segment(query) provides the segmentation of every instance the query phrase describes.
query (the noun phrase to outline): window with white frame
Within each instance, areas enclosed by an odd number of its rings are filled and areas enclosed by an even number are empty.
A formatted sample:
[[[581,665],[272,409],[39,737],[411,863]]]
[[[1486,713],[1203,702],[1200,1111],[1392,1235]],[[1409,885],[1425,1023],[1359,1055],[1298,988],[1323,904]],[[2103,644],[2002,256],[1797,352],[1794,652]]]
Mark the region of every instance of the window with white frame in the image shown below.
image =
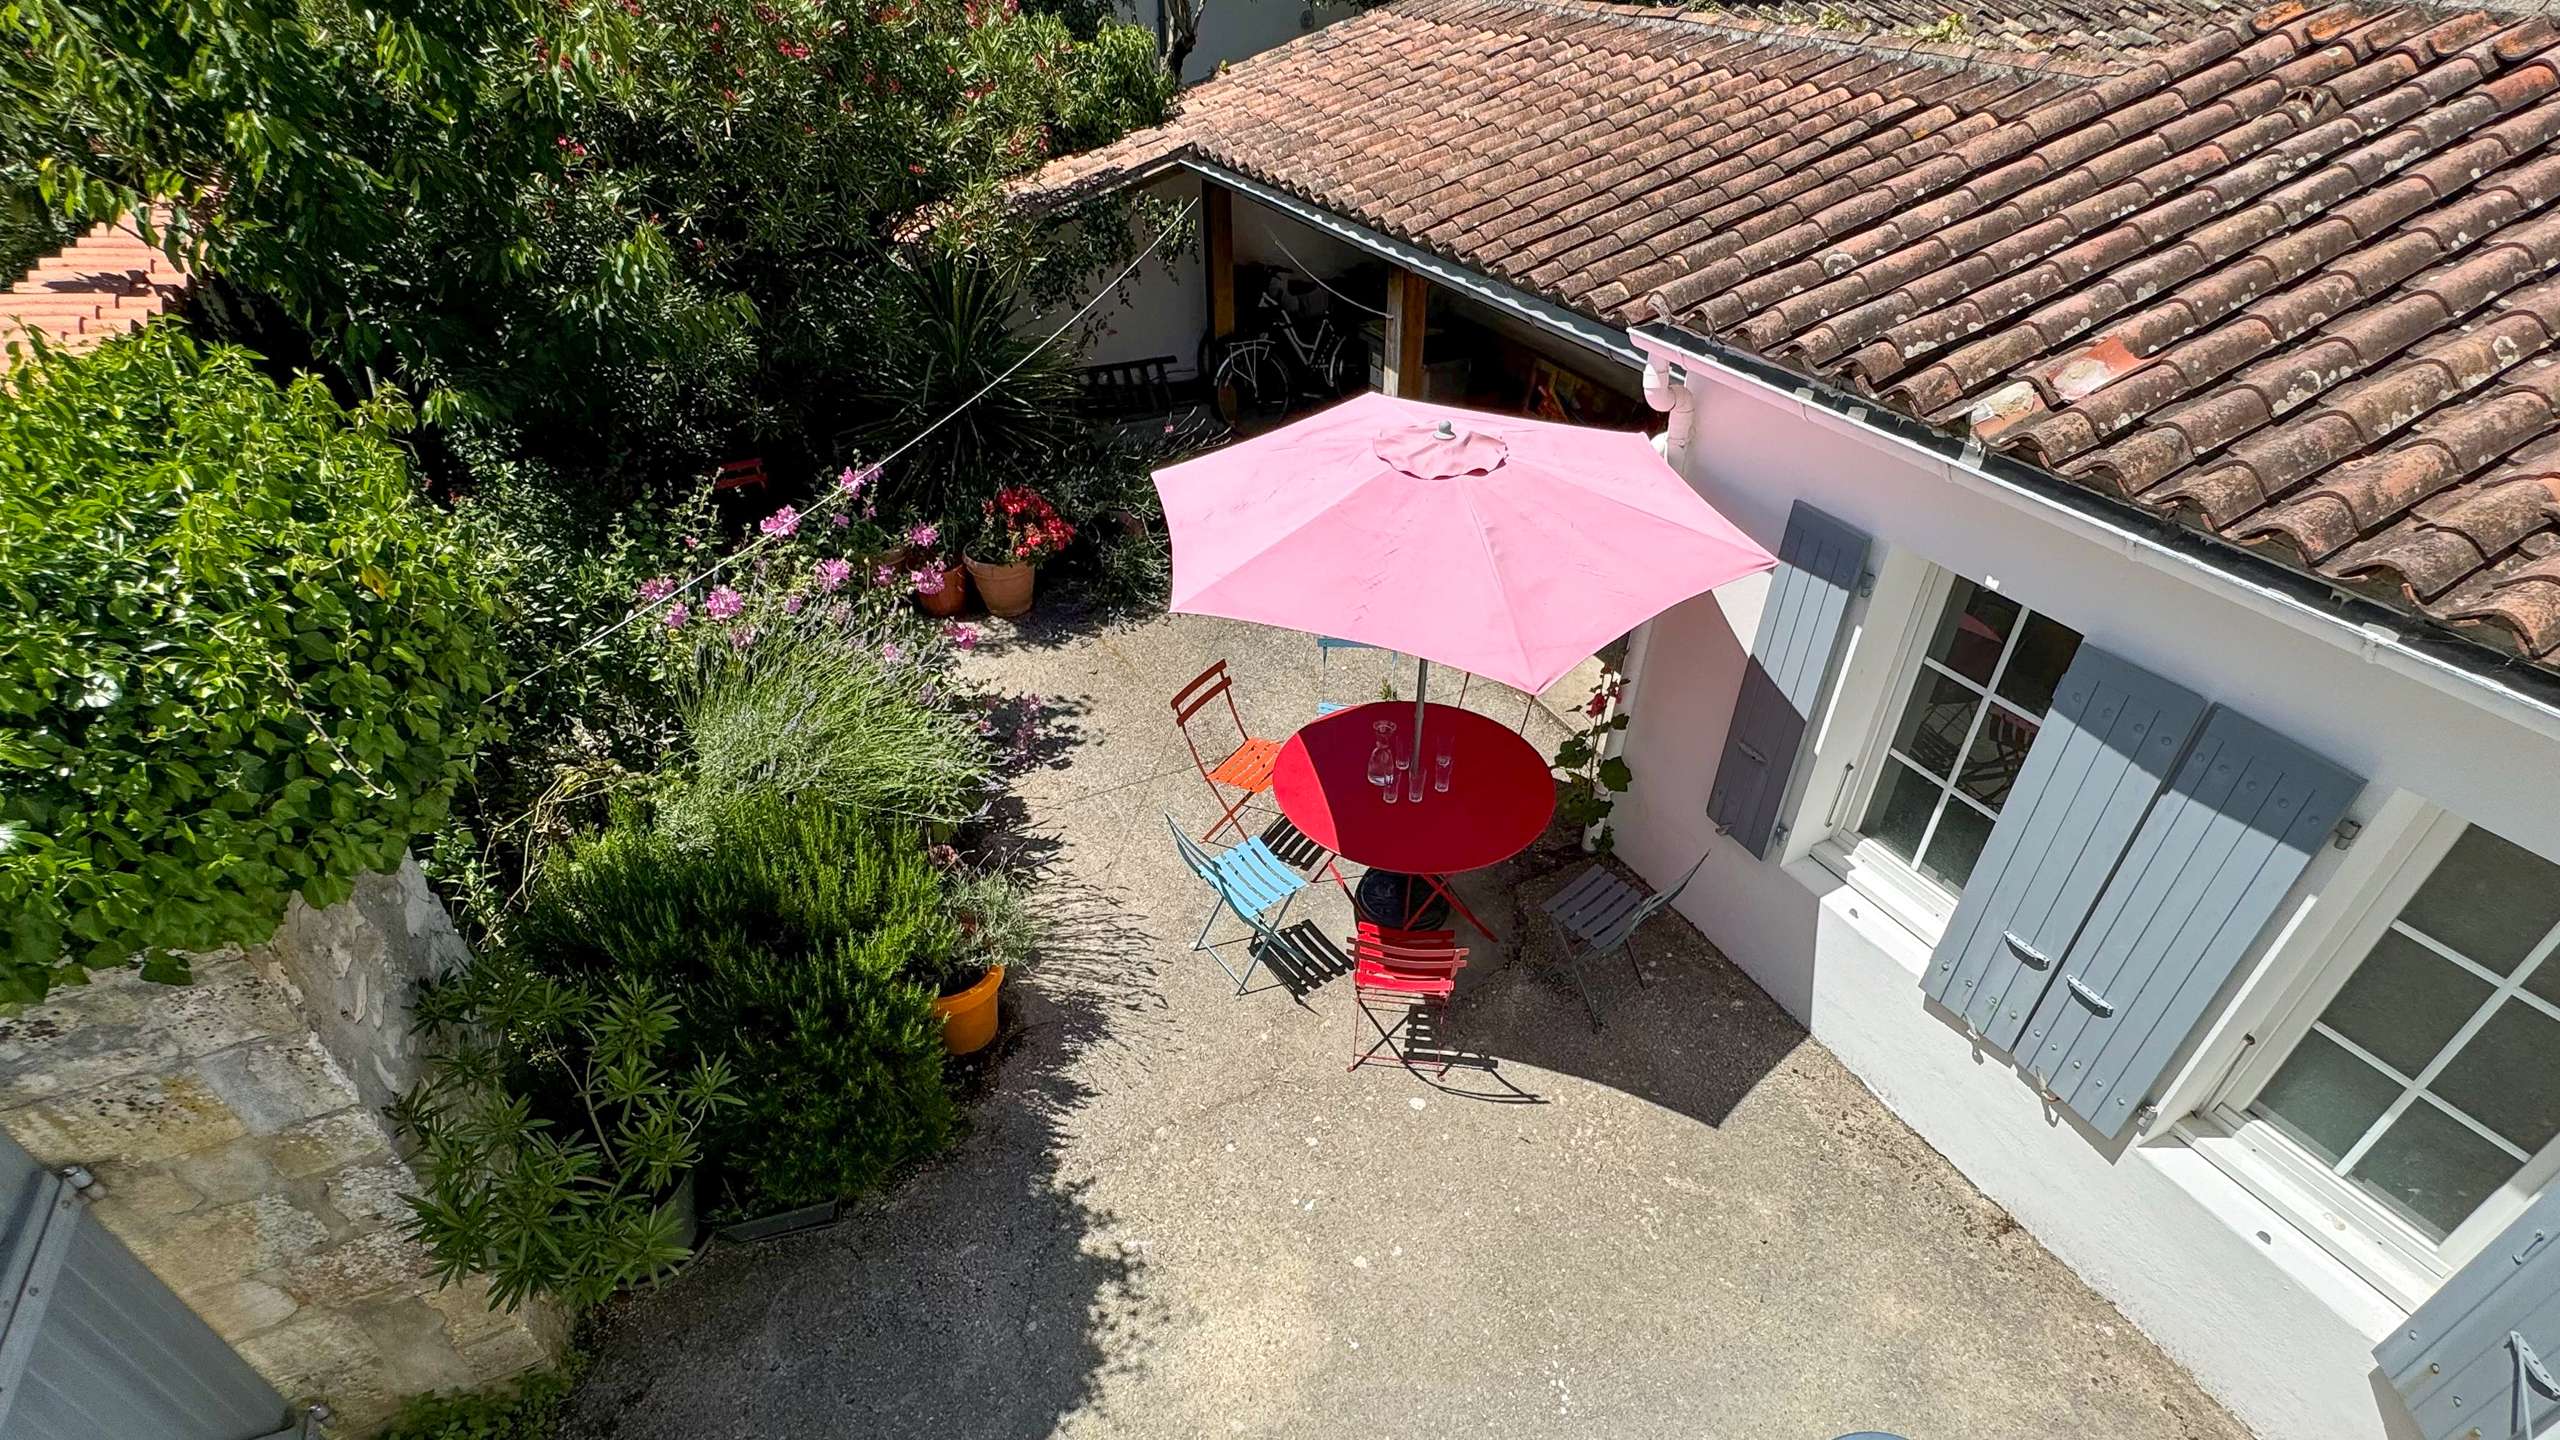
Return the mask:
[[[2279,1135],[2288,1173],[2334,1201],[2337,1216],[2358,1219],[2368,1238],[2422,1272],[2443,1273],[2477,1250],[2560,1169],[2560,930],[2560,867],[2486,830],[2448,819],[2412,865],[2405,899],[2386,900],[2386,919],[2351,969],[2274,1028],[2275,1048],[2243,1073],[2220,1107],[2223,1124]]]
[[[2082,638],[2079,634],[1991,590],[1959,577],[1947,577],[1935,624],[1923,642],[1901,694],[1899,717],[1872,769],[1875,780],[1859,822],[1861,858],[1880,850],[1951,894],[1962,891]]]

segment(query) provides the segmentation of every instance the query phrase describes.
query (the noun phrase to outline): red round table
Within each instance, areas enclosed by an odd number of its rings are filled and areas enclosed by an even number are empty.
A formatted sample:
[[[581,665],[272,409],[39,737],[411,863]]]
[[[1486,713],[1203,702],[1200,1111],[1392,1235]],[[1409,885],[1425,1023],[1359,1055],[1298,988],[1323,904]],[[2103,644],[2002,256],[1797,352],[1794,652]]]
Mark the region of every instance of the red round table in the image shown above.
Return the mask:
[[[1398,727],[1390,742],[1401,753],[1411,752],[1414,707],[1408,702],[1381,701],[1335,712],[1304,726],[1281,747],[1272,772],[1271,797],[1283,814],[1316,844],[1368,868],[1423,876],[1490,939],[1491,933],[1448,893],[1441,877],[1499,863],[1521,852],[1543,834],[1553,815],[1556,794],[1547,762],[1527,741],[1495,719],[1439,703],[1425,706],[1422,801],[1388,804],[1367,778],[1367,765],[1376,741],[1371,723],[1384,718]],[[1446,793],[1431,788],[1432,766],[1444,740],[1452,757],[1452,784]]]

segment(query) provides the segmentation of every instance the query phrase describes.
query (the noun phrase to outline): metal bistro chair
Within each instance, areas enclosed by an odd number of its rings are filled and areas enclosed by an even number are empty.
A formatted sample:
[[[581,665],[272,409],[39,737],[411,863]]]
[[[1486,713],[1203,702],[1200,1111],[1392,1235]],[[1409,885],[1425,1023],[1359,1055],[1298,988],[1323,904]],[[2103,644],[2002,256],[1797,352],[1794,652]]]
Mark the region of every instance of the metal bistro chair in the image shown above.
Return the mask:
[[[1670,888],[1647,896],[1603,864],[1595,864],[1577,876],[1541,907],[1563,939],[1565,962],[1581,995],[1595,1032],[1604,1024],[1583,975],[1582,960],[1623,950],[1640,986],[1647,984],[1632,945],[1634,933],[1648,920],[1675,900],[1704,865],[1706,852]]]
[[[1360,1040],[1358,1021],[1365,1019],[1378,1039],[1356,1052],[1347,1069],[1356,1069],[1365,1064],[1396,1064],[1415,1069],[1412,1050],[1417,1018],[1427,1014],[1433,1022],[1432,1036],[1439,1039],[1458,972],[1466,963],[1467,949],[1454,945],[1454,932],[1405,930],[1360,921],[1352,941],[1355,1046]],[[1403,1011],[1393,1026],[1382,1023],[1373,1003]],[[1398,1050],[1395,1038],[1399,1031],[1407,1036],[1405,1049]],[[1438,1072],[1445,1076],[1451,1064],[1444,1053]]]
[[[1216,661],[1173,695],[1170,705],[1196,765],[1217,802],[1224,806],[1221,819],[1200,837],[1203,841],[1214,840],[1220,831],[1233,824],[1241,841],[1247,833],[1238,816],[1250,800],[1268,791],[1281,742],[1255,737],[1246,729],[1233,695],[1225,660]],[[1213,764],[1202,751],[1191,724],[1201,711],[1220,698],[1225,698],[1238,739],[1237,746]],[[1227,804],[1221,786],[1242,792],[1232,804]]]
[[[1262,962],[1261,946],[1288,946],[1279,928],[1296,894],[1306,888],[1310,881],[1280,859],[1260,837],[1252,837],[1222,852],[1211,852],[1187,835],[1169,811],[1165,817],[1184,864],[1216,893],[1219,903],[1211,909],[1195,939],[1194,951],[1207,951],[1236,984],[1235,995],[1243,996],[1255,967]],[[1253,932],[1248,939],[1248,963],[1240,974],[1207,939],[1222,909],[1234,913]]]
[[[1319,670],[1316,684],[1317,698],[1315,712],[1319,718],[1364,702],[1334,700],[1325,698],[1328,685],[1330,657],[1336,650],[1364,650],[1378,648],[1363,642],[1319,635],[1315,639],[1319,657]]]

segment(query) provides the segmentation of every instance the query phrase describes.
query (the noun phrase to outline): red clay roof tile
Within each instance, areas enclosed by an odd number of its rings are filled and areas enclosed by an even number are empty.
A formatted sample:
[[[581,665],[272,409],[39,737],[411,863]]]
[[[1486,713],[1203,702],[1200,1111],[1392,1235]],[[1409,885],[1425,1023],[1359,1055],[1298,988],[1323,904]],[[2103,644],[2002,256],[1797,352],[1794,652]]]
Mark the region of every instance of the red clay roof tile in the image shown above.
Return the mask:
[[[2399,604],[2488,645],[2560,668],[2560,153],[2560,26],[2489,7],[2431,4],[2230,5],[2212,0],[1974,0],[1954,41],[1936,0],[1789,0],[1687,12],[1545,0],[1403,0],[1249,60],[1184,94],[1167,126],[1050,165],[1028,187],[1043,204],[1126,184],[1192,155],[1270,183],[1609,323],[1657,318],[1855,389],[2085,484]]]

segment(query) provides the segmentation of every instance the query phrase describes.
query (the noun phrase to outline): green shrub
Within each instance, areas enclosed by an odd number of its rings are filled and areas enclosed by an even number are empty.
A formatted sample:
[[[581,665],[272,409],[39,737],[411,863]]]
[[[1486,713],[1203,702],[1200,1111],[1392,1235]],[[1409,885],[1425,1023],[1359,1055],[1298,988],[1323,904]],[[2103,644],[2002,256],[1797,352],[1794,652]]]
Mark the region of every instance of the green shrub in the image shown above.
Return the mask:
[[[773,627],[742,649],[719,641],[706,648],[682,706],[690,740],[692,785],[668,802],[677,827],[691,833],[723,822],[718,811],[765,796],[790,795],[858,816],[950,823],[969,817],[981,804],[990,769],[974,721],[923,699],[933,682],[927,657],[908,653],[919,641],[887,641],[894,663],[858,629],[848,633],[816,620],[789,620],[776,615]]]
[[[184,978],[169,952],[264,940],[296,891],[317,906],[344,899],[357,875],[389,867],[441,820],[488,727],[481,707],[495,687],[487,600],[451,527],[415,497],[403,458],[384,432],[403,417],[387,404],[344,410],[315,379],[276,385],[238,348],[202,348],[167,321],[83,355],[20,365],[0,395],[0,914],[0,1002],[39,999],[51,981],[143,953],[155,977]]]
[[[637,976],[555,979],[502,954],[478,956],[458,974],[420,991],[418,1027],[441,1044],[426,1079],[389,1108],[396,1125],[417,1144],[414,1162],[425,1188],[411,1198],[411,1234],[427,1247],[440,1280],[487,1274],[492,1304],[512,1309],[537,1293],[578,1305],[597,1304],[621,1288],[663,1275],[690,1255],[690,1204],[677,1191],[701,1158],[700,1132],[715,1115],[738,1106],[734,1072],[716,1055],[680,1068],[674,1053],[679,1011],[664,990]]]
[[[560,1424],[575,1377],[561,1370],[540,1370],[483,1390],[440,1392],[408,1399],[375,1440],[550,1440]]]
[[[721,1055],[751,1081],[744,1105],[724,1115],[709,1137],[734,1209],[797,1205],[856,1194],[876,1186],[896,1167],[946,1144],[956,1116],[942,1077],[944,1054],[926,977],[939,976],[960,939],[938,873],[909,829],[890,830],[826,805],[758,795],[729,808],[715,833],[691,842],[627,812],[601,834],[569,845],[546,861],[511,934],[531,963],[568,977],[623,973],[647,977],[681,996],[686,1022],[681,1042],[698,1055]]]

